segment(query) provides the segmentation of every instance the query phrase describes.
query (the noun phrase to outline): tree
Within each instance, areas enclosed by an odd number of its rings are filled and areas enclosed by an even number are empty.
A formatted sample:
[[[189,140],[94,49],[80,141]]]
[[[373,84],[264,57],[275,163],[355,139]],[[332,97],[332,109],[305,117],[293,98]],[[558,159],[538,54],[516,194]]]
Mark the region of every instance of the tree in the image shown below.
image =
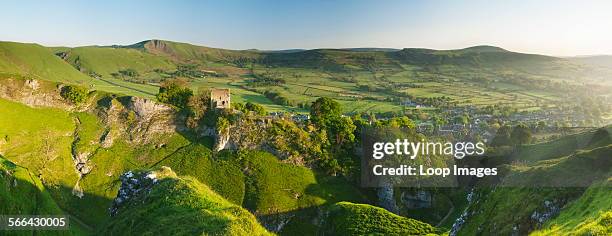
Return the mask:
[[[322,128],[326,128],[331,122],[338,120],[341,116],[341,105],[337,102],[332,99],[324,97],[322,97],[313,102],[310,112],[312,122]]]
[[[414,129],[416,126],[414,122],[409,118],[405,116],[401,116],[403,117],[395,117],[391,119],[388,120],[388,125],[391,127],[397,128],[401,128]]]
[[[172,80],[172,81],[165,83],[160,87],[159,92],[156,96],[160,102],[167,103],[175,106],[181,109],[185,109],[188,108],[189,99],[193,96],[193,91],[186,87],[186,83],[181,80]]]
[[[341,116],[341,105],[332,99],[328,98],[319,98],[311,105],[311,121],[321,132],[327,134],[327,141],[332,144],[329,155],[322,155],[319,160],[319,166],[327,172],[335,175],[337,172],[347,173],[355,167],[352,159],[354,151],[352,150],[355,139],[355,133],[356,127],[351,118]]]
[[[256,114],[261,116],[266,115],[266,112],[264,107],[258,104],[250,103],[252,102],[247,102],[245,106],[245,109],[249,110],[247,111],[252,111]]]
[[[68,85],[70,86],[65,86],[61,88],[60,95],[61,97],[73,103],[74,104],[79,104],[83,102],[87,98],[88,94],[88,93],[87,89],[75,86],[72,86]]]
[[[511,136],[511,132],[512,128],[507,125],[505,125],[500,127],[497,131],[496,135],[493,139],[491,145],[492,146],[507,146],[512,144]]]
[[[513,130],[512,129],[511,137],[512,141],[516,144],[525,144],[530,142],[532,137],[532,134],[530,129],[524,124],[520,124],[516,126],[515,126]]]
[[[465,115],[460,115],[462,116],[457,116],[453,119],[455,124],[462,124],[464,125],[469,123],[469,120],[467,116]]]
[[[335,137],[335,145],[341,145],[346,142],[350,143],[354,142],[355,138],[354,132],[356,128],[352,120],[348,117],[341,117],[335,121],[331,125],[330,130],[331,136]]]

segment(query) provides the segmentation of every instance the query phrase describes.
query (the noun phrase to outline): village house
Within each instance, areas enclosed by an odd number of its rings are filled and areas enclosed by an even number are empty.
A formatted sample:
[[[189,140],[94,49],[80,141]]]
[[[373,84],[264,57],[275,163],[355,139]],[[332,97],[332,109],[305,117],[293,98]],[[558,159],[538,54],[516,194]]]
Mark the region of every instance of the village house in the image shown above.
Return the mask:
[[[226,109],[230,108],[230,89],[212,89],[210,95],[211,103],[211,107],[213,108],[222,109]]]

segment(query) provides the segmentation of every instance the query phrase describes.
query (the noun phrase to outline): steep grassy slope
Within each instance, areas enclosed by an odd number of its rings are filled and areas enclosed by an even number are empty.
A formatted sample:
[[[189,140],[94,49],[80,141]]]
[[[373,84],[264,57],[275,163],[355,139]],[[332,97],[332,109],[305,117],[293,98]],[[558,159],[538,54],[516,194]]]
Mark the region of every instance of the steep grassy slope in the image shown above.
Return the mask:
[[[109,235],[122,234],[157,235],[268,235],[265,229],[258,224],[254,216],[238,205],[233,204],[217,194],[208,187],[191,177],[177,177],[169,168],[163,168],[152,172],[147,172],[147,176],[155,175],[155,181],[147,191],[139,191],[133,195],[118,209],[119,213],[115,216],[103,227],[102,234]]]
[[[163,137],[151,136],[151,140],[164,143],[164,148],[155,148],[155,143],[140,145],[131,144],[124,136],[115,137],[113,146],[101,148],[100,139],[107,130],[96,115],[86,112],[71,112],[54,108],[34,108],[18,103],[0,99],[0,152],[6,158],[22,166],[26,167],[36,176],[40,176],[48,190],[61,208],[73,215],[92,227],[105,221],[108,217],[108,208],[117,191],[116,179],[118,175],[131,168],[141,168],[157,161],[182,146],[186,145],[190,142],[179,134],[164,135]],[[73,190],[77,184],[78,176],[72,156],[72,151],[88,154],[91,162],[92,170],[88,175],[78,181],[79,188],[84,194],[82,198],[75,196]],[[92,103],[96,105],[97,101],[93,99]]]
[[[3,204],[0,207],[0,211],[4,214],[62,214],[60,210],[42,184],[35,176],[26,169],[16,165],[0,156],[0,185],[4,189],[0,193]],[[24,196],[34,196],[30,198],[24,198]]]
[[[612,137],[608,134],[612,133],[612,127],[609,127],[565,136],[545,143],[525,145],[518,147],[518,149],[512,156],[513,159],[523,161],[533,162],[561,156],[569,155],[581,149],[592,149],[592,148],[606,145],[612,142]]]
[[[342,178],[320,176],[310,169],[280,162],[278,158],[266,152],[258,151],[246,151],[238,153],[223,152],[214,157],[210,148],[200,144],[191,144],[180,149],[157,164],[157,166],[169,166],[180,175],[189,175],[208,185],[216,192],[233,203],[241,205],[255,214],[266,227],[276,228],[279,223],[285,225],[281,234],[303,233],[308,232],[315,233],[317,229],[311,218],[318,217],[317,208],[340,201],[362,202],[366,200],[359,191]]]
[[[586,190],[586,192],[578,199],[567,205],[559,215],[546,223],[541,229],[532,233],[532,235],[608,235],[612,234],[612,180],[610,179],[594,184]]]
[[[477,188],[472,197],[472,201],[461,220],[459,234],[486,234],[490,233],[513,234],[526,234],[536,230],[538,234],[583,234],[606,235],[610,228],[608,212],[612,211],[610,197],[610,176],[612,176],[612,142],[608,131],[610,126],[597,131],[573,136],[568,138],[584,138],[582,150],[550,152],[550,146],[568,143],[563,139],[529,147],[530,151],[523,153],[537,155],[532,158],[526,155],[527,162],[518,162],[503,166],[500,171],[504,176],[495,188],[485,187]],[[537,151],[540,146],[544,151]]]
[[[17,165],[7,160],[0,156],[0,213],[4,215],[65,215],[65,213],[61,210],[42,183],[35,175],[25,168]],[[85,233],[78,222],[71,222],[70,231],[45,231],[44,235],[80,235]],[[10,231],[11,235],[30,235],[43,233],[41,230],[36,232],[28,230],[23,231]]]
[[[52,50],[36,44],[29,44],[9,42],[0,42],[0,72],[7,74],[17,74],[39,79],[87,86],[92,83],[90,78],[76,70],[72,66],[53,54]]]
[[[26,167],[36,175],[42,174],[44,181],[48,184],[62,186],[67,186],[76,181],[76,175],[72,166],[70,147],[73,140],[72,135],[75,128],[75,124],[69,113],[60,109],[48,108],[37,109],[26,106],[22,104],[0,99],[0,138],[0,151],[6,158],[19,165]]]
[[[328,235],[421,235],[434,234],[438,233],[436,228],[426,223],[396,215],[382,208],[363,204],[357,204],[346,202],[339,202],[329,207],[327,214],[327,218],[324,219],[323,226],[321,230],[323,234]]]
[[[570,76],[567,74],[564,75],[558,72],[569,73],[575,73],[580,67],[567,60],[559,58],[532,54],[528,54],[512,52],[497,47],[487,46],[478,46],[469,48],[454,50],[444,50],[414,49],[405,49],[398,52],[392,52],[391,55],[403,63],[407,64],[425,66],[434,66],[449,65],[463,67],[467,69],[481,69],[490,72],[504,72],[525,73],[552,76]]]
[[[66,52],[65,60],[87,74],[92,72],[107,78],[112,78],[112,73],[118,73],[123,70],[132,69],[144,76],[156,76],[154,70],[174,70],[176,66],[163,57],[159,57],[136,49],[124,48],[102,47],[90,46],[88,47],[79,47],[70,49]]]
[[[158,55],[163,55],[171,58],[179,62],[195,62],[199,63],[220,62],[224,62],[231,61],[243,58],[256,58],[259,53],[252,51],[243,51],[212,48],[184,43],[161,40],[149,40],[125,47],[134,48],[142,48],[151,53]]]
[[[4,77],[18,77],[31,78],[68,84],[75,84],[91,89],[115,93],[139,96],[144,97],[152,97],[157,93],[158,87],[150,85],[133,83],[122,80],[112,78],[100,79],[94,79],[86,74],[79,71],[73,66],[54,54],[56,50],[64,50],[67,48],[48,48],[35,44],[31,44],[8,42],[0,42],[0,79],[4,79]],[[105,61],[101,63],[111,63],[118,60],[113,53],[111,62]],[[121,62],[128,63],[132,58]],[[133,64],[137,64],[137,60],[129,63]],[[110,56],[107,54],[103,54],[99,56]],[[138,59],[137,57],[132,59]]]

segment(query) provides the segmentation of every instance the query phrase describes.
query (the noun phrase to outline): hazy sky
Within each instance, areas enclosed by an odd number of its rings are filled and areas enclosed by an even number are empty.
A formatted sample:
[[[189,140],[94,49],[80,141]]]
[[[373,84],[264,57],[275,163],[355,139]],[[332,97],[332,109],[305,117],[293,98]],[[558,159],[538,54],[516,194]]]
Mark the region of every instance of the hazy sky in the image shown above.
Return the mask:
[[[235,49],[341,48],[352,47],[389,47],[393,48],[420,47],[439,49],[452,49],[484,44],[498,46],[515,51],[555,55],[612,54],[612,1],[551,1],[545,0],[523,1],[399,1],[387,0],[377,1],[343,0],[299,1],[229,0],[207,1],[100,1],[21,1],[0,2],[0,41],[34,42],[49,46],[67,46],[129,44],[152,38],[186,42],[208,46]]]

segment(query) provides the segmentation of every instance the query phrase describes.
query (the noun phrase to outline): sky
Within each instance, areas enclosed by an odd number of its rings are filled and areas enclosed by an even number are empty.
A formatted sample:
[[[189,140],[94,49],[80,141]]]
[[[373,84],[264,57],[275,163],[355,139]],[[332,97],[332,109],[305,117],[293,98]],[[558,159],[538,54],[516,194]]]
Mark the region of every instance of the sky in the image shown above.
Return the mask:
[[[350,0],[273,1],[269,0],[167,1],[157,0],[111,1],[47,1],[16,0],[0,2],[0,41],[34,42],[47,46],[126,45],[149,39],[163,39],[219,48],[272,50],[277,49],[347,48],[362,47],[454,49],[478,45],[494,45],[513,51],[560,56],[612,54],[612,1],[518,0],[511,1],[495,0],[446,1],[436,0],[425,1],[393,0],[374,1]]]

